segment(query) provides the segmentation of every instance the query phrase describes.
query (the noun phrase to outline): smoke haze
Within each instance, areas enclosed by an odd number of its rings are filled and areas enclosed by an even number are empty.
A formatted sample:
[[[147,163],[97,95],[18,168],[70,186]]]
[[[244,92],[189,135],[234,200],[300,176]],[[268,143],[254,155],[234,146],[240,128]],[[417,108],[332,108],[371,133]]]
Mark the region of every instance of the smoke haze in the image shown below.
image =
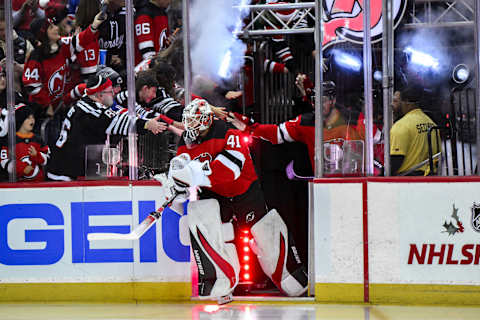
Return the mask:
[[[242,27],[242,18],[249,13],[232,7],[242,4],[249,4],[251,0],[196,0],[190,9],[191,51],[192,69],[194,74],[204,76],[218,82],[222,79],[221,73],[227,77],[240,69],[244,63],[243,58],[246,48],[244,43],[233,36],[232,32]],[[226,55],[230,57],[229,63],[225,57]],[[223,72],[219,71],[223,68]]]

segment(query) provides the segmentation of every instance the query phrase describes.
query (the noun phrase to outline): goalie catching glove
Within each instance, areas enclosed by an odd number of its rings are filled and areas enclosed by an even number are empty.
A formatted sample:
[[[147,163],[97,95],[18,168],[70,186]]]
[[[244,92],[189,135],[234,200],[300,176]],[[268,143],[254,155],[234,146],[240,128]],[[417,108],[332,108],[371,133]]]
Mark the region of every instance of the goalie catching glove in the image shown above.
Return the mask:
[[[197,160],[190,160],[190,155],[183,153],[173,158],[170,163],[169,179],[173,181],[175,189],[179,192],[185,191],[187,188],[195,186],[201,187],[203,186],[210,187],[211,183],[208,177],[211,173],[211,170],[208,161],[200,162]]]

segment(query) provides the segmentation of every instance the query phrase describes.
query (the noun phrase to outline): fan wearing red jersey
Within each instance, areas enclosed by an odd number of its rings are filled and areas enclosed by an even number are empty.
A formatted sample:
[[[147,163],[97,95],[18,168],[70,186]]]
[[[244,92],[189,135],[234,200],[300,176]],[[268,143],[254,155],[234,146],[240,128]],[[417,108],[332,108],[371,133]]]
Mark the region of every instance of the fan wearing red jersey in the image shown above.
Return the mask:
[[[24,104],[17,104],[15,112],[16,130],[16,145],[15,147],[16,159],[15,163],[11,162],[8,155],[8,142],[5,136],[0,143],[0,164],[3,169],[10,173],[13,169],[13,165],[15,165],[17,178],[20,181],[28,181],[32,182],[43,181],[45,178],[44,168],[50,156],[49,147],[43,143],[42,139],[33,133],[33,128],[35,123],[34,112],[30,107]]]
[[[314,110],[304,113],[291,120],[278,124],[263,124],[255,123],[247,117],[237,113],[230,113],[226,120],[238,129],[249,133],[250,135],[261,138],[275,144],[281,144],[287,142],[301,142],[307,146],[309,156],[312,168],[315,167],[314,159],[315,153],[315,115]],[[345,124],[335,120],[340,113],[335,107],[336,95],[334,83],[326,80],[323,84],[323,89],[322,110],[324,119],[323,140],[328,141],[335,139],[352,140],[363,140],[365,128],[363,122],[363,116],[353,125]],[[304,82],[307,79],[301,75],[297,78],[297,85],[302,93],[304,102],[313,105],[314,101],[311,100],[314,98],[313,84],[306,86]],[[375,147],[375,158],[382,160],[383,147],[378,143]],[[374,125],[374,134],[377,144],[381,135],[381,129]],[[299,80],[302,82],[301,86],[298,85]],[[376,166],[382,168],[378,163]]]
[[[297,296],[306,292],[307,278],[304,266],[296,254],[296,249],[287,227],[276,210],[268,210],[264,198],[247,144],[241,137],[241,132],[222,120],[215,119],[210,105],[204,99],[196,99],[184,108],[183,120],[185,131],[180,141],[177,153],[186,160],[187,164],[179,169],[171,168],[169,174],[178,190],[193,186],[202,186],[198,201],[191,201],[187,206],[191,242],[199,273],[199,295],[206,297],[219,297],[231,294],[238,282],[239,266],[235,247],[228,242],[234,239],[234,227],[250,228],[254,240],[251,244],[252,250],[257,254],[261,267],[265,273],[282,292],[290,296]],[[235,227],[230,222],[235,218],[238,223]]]
[[[169,32],[168,17],[165,10],[170,4],[172,0],[149,0],[151,1],[146,1],[137,7],[137,12],[135,18],[135,29],[136,51],[135,64],[137,65],[142,61],[150,58],[161,50],[167,48],[169,45]]]
[[[96,42],[98,38],[98,34],[97,30],[102,21],[100,12],[95,18],[91,26],[87,28],[76,36],[72,37],[61,38],[59,32],[59,28],[56,24],[60,22],[53,19],[43,19],[35,22],[42,44],[32,54],[29,61],[24,65],[24,72],[22,80],[25,86],[29,96],[29,101],[35,102],[41,105],[45,108],[51,108],[50,112],[56,109],[62,101],[66,104],[72,103],[70,91],[74,89],[76,84],[69,81],[70,65],[75,54],[77,54],[92,42]]]

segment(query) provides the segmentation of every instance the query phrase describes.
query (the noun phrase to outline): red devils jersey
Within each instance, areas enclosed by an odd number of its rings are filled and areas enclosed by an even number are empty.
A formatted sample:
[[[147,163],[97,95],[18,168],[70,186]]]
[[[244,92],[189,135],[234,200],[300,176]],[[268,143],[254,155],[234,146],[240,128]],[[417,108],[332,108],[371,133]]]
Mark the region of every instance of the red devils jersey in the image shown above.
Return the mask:
[[[159,7],[147,1],[144,6],[139,8],[136,15],[135,20],[136,59],[135,64],[139,63],[143,60],[151,57],[162,49],[167,48],[167,40],[169,35],[168,18],[165,9]]]
[[[17,133],[16,140],[16,170],[17,178],[21,181],[43,181],[45,176],[43,167],[47,164],[50,154],[49,147],[42,142],[40,138],[32,134],[30,135],[22,136]],[[5,137],[0,150],[0,163],[4,170],[9,170],[8,144]],[[30,155],[29,149],[32,145],[35,148],[36,152],[35,156]],[[25,175],[24,171],[27,166],[33,167],[33,170],[29,173]]]
[[[68,79],[72,57],[82,51],[93,42],[97,42],[97,38],[98,32],[93,33],[89,27],[74,37],[68,37],[60,39],[60,48],[58,52],[52,56],[44,58],[38,49],[34,50],[31,57],[24,67],[23,82],[29,92],[29,101],[37,103],[45,107],[51,104],[55,107],[61,102],[63,98],[67,99],[71,96],[67,93],[74,87],[75,83],[71,83]],[[71,102],[69,100],[65,103]]]
[[[76,61],[80,67],[80,71],[83,79],[88,79],[89,76],[95,74],[97,70],[97,66],[99,57],[99,44],[96,40],[86,45],[83,50],[76,55]]]
[[[245,193],[253,182],[257,180],[257,177],[247,144],[243,139],[244,134],[239,130],[235,129],[223,121],[215,119],[206,137],[193,146],[186,147],[183,135],[179,143],[177,154],[188,153],[192,159],[196,159],[202,162],[208,159],[212,173],[209,176],[212,186],[210,190],[224,197],[234,197]]]
[[[274,144],[280,144],[286,142],[303,142],[307,147],[312,167],[314,167],[315,141],[315,116],[313,112],[300,115],[294,119],[277,125],[257,124],[251,126],[250,130],[253,131],[253,135],[269,141]],[[356,140],[361,138],[353,126],[342,125],[331,129],[323,129],[323,137],[324,141],[340,138],[347,140]]]

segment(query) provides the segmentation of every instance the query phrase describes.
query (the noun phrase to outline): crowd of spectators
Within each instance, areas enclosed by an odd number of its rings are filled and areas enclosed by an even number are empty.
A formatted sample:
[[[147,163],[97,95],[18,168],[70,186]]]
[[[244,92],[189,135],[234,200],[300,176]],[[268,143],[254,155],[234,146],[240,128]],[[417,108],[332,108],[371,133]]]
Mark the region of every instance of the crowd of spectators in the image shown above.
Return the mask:
[[[128,134],[128,125],[124,125],[127,113],[126,68],[126,9],[124,0],[14,0],[12,4],[13,14],[14,76],[16,128],[16,171],[17,181],[72,180],[84,177],[84,152],[71,152],[65,157],[65,147],[75,135],[75,149],[79,150],[92,143],[104,144],[106,136]],[[184,75],[176,73],[183,68],[177,64],[181,41],[175,41],[180,34],[181,20],[175,10],[170,10],[170,24],[167,9],[173,0],[134,0],[135,11],[134,24],[135,57],[134,65],[143,65],[136,78],[136,94],[137,128],[142,123],[139,133],[143,130],[158,134],[168,125],[177,135],[181,133],[181,115],[183,106],[177,100],[176,80]],[[15,165],[9,162],[7,133],[8,129],[8,117],[6,98],[5,57],[6,53],[4,12],[2,7],[0,22],[0,110],[1,180],[6,180]],[[99,81],[106,83],[108,79],[108,86],[97,92],[94,87]],[[84,118],[78,116],[74,119],[75,110],[86,110]],[[159,127],[153,125],[151,119],[164,124]],[[75,163],[77,168],[73,171],[67,162]],[[51,119],[50,126],[45,135],[45,126]],[[32,140],[36,142],[35,147],[31,147]],[[27,125],[31,130],[25,133]],[[20,143],[28,146],[22,149]],[[38,170],[31,171],[38,164]],[[90,105],[93,109],[84,106]]]
[[[71,180],[82,178],[85,172],[84,151],[78,153],[75,170],[69,169],[68,156],[58,156],[65,152],[64,144],[77,129],[76,149],[84,149],[86,145],[119,140],[110,140],[110,135],[128,135],[128,126],[124,125],[128,98],[126,83],[126,15],[125,0],[13,0],[14,80],[17,140],[16,173],[18,181]],[[183,59],[181,33],[181,13],[171,8],[173,0],[135,0],[134,34],[135,50],[134,64],[136,68],[135,98],[138,123],[155,119],[167,125],[161,128],[150,125],[139,128],[138,133],[156,134],[167,130],[179,136],[182,132],[183,90],[181,86],[183,78]],[[334,83],[326,81],[324,85],[323,110],[325,140],[365,140],[365,126],[360,99],[348,105],[344,96],[339,104]],[[296,114],[313,120],[313,84],[299,67],[285,36],[277,35],[270,40],[274,59],[265,59],[263,73],[295,74],[297,87]],[[244,69],[246,77],[243,92],[228,83],[214,84],[207,90],[209,80],[203,79],[197,93],[216,105],[227,106],[228,110],[239,111],[238,106],[243,103],[247,111],[254,107],[252,59],[246,59]],[[0,165],[0,180],[5,180],[15,164],[9,163],[8,151],[5,70],[5,21],[0,18]],[[294,38],[295,54],[314,57],[313,39],[300,35]],[[74,125],[74,110],[86,105],[90,104],[96,111],[86,112],[83,126]],[[380,142],[375,151],[377,174],[381,174],[383,151]],[[60,125],[52,128],[45,134],[45,124],[53,118]],[[110,87],[102,87],[102,91],[94,91],[95,84],[107,80]],[[378,143],[382,135],[380,125],[374,127],[374,137]],[[224,108],[213,108],[217,115],[225,117]],[[246,56],[252,55],[252,48],[248,42]],[[397,161],[394,174],[402,163]],[[95,138],[86,139],[95,131]],[[95,122],[104,116],[103,122]],[[398,173],[405,170],[404,164]],[[31,131],[24,130],[31,125]],[[20,147],[21,142],[28,147]]]

